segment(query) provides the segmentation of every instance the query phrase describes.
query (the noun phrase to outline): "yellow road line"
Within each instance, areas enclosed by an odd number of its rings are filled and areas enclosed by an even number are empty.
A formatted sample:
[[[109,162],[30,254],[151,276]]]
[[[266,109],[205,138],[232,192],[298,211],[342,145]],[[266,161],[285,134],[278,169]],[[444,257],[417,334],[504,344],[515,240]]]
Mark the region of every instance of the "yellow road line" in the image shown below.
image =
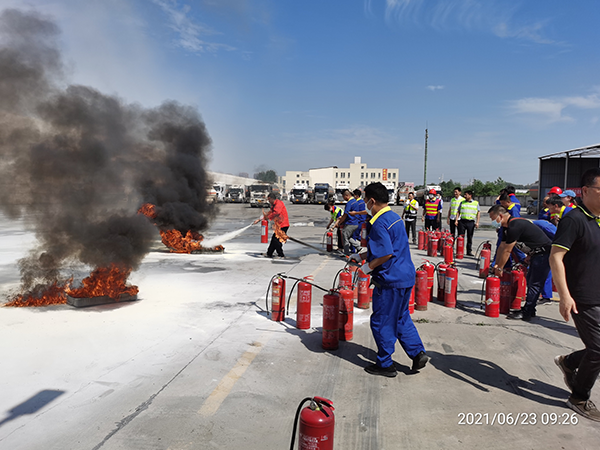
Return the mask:
[[[268,339],[266,335],[262,343],[256,341],[252,343],[250,348],[240,357],[234,367],[223,378],[217,386],[205,401],[198,413],[205,417],[211,416],[215,413],[234,387],[235,383],[239,380],[255,358],[260,352]]]

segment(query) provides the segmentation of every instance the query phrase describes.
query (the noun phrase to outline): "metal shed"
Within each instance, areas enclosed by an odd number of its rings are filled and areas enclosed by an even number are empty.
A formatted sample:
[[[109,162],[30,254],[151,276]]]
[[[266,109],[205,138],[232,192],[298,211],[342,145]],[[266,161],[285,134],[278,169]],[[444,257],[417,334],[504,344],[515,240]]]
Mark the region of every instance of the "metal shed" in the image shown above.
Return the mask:
[[[560,186],[563,190],[570,189],[574,191],[580,196],[580,179],[582,174],[587,170],[591,168],[600,167],[600,144],[574,149],[547,155],[539,157],[539,196],[540,202],[553,186]]]

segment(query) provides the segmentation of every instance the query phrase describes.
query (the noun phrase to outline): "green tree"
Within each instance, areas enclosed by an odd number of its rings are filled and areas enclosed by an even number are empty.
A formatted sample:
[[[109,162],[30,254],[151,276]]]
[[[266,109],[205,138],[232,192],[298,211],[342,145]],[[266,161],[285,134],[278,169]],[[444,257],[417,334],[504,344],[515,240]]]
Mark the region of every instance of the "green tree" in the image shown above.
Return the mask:
[[[265,171],[261,171],[255,174],[254,178],[259,180],[260,181],[271,183],[276,183],[278,179],[277,174],[274,170],[267,170]]]

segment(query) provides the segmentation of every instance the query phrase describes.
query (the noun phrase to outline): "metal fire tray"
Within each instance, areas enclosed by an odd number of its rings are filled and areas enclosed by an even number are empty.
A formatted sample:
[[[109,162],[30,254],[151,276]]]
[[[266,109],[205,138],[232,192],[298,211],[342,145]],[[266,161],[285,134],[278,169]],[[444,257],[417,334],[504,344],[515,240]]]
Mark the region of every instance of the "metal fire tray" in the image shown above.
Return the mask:
[[[78,298],[72,297],[67,295],[67,304],[68,304],[74,307],[79,308],[108,304],[114,304],[123,302],[134,301],[138,299],[137,295],[121,294],[118,299],[114,299],[108,296],[102,296],[86,298]]]

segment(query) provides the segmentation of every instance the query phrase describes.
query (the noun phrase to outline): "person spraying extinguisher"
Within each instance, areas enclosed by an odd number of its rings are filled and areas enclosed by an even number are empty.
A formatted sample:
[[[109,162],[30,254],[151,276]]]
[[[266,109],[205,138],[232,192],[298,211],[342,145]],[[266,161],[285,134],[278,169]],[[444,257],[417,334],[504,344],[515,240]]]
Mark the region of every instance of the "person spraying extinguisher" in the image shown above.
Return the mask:
[[[332,197],[325,206],[324,204],[324,209],[330,213],[330,220],[326,227],[327,230],[333,232],[337,229],[337,247],[339,251],[343,248],[342,244],[342,240],[341,231],[336,225],[337,221],[342,217],[343,213],[343,209],[335,205],[335,201]]]
[[[267,213],[263,212],[262,216],[254,221],[253,225],[264,219],[266,219],[274,223],[272,238],[266,254],[264,256],[269,258],[273,258],[275,251],[280,258],[285,257],[283,250],[283,243],[277,235],[277,230],[279,229],[285,234],[290,227],[287,210],[282,200],[279,200],[274,192],[270,192],[267,198],[272,209]]]

